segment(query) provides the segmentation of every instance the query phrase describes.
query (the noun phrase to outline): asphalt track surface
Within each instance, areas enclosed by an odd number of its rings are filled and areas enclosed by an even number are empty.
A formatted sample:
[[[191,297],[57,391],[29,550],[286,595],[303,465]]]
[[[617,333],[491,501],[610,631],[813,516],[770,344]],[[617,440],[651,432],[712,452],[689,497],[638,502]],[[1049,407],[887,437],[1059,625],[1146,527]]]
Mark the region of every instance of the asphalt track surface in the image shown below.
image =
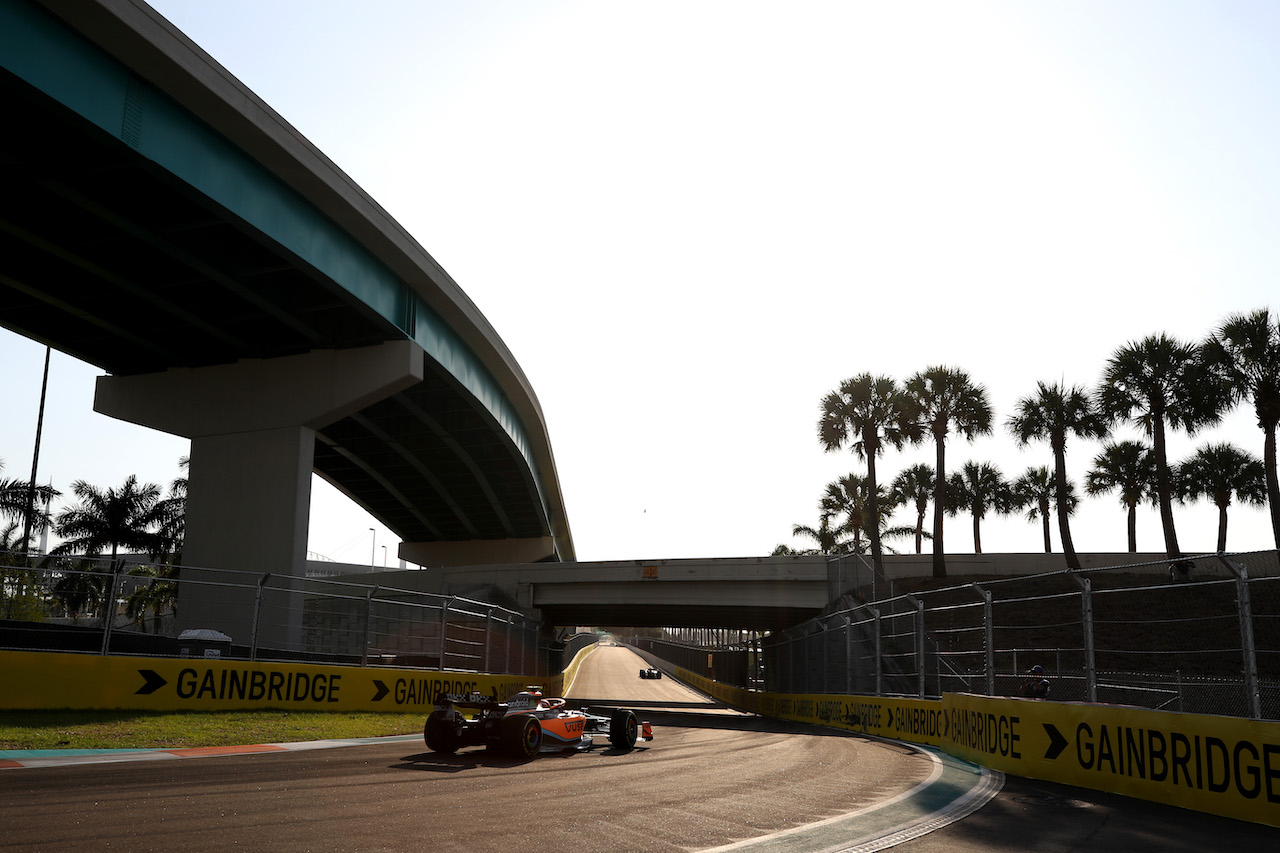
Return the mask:
[[[940,765],[937,756],[910,747],[758,719],[719,708],[670,679],[640,680],[640,659],[624,648],[606,647],[594,651],[567,692],[571,697],[616,699],[654,722],[655,741],[628,753],[605,748],[518,761],[470,748],[448,757],[427,752],[420,738],[382,739],[338,749],[303,749],[187,760],[117,760],[126,756],[97,756],[109,762],[0,770],[0,850],[202,851],[235,849],[285,851],[507,851],[517,849],[572,851],[848,851],[893,848],[911,853],[1023,850],[1070,851],[1277,849],[1278,831],[1094,792],[1009,778],[998,795],[975,812],[915,839],[895,837],[893,830],[932,822],[976,778],[971,768]]]

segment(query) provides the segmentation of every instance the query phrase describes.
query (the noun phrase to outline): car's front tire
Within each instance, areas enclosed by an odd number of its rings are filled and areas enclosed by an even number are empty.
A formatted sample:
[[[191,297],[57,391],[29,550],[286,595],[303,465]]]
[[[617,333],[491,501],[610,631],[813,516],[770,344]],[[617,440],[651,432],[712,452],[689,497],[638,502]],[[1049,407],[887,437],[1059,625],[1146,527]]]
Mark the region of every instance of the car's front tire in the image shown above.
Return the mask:
[[[629,750],[634,748],[638,735],[638,723],[635,713],[629,710],[620,709],[612,712],[610,718],[609,741],[614,748],[622,750]]]

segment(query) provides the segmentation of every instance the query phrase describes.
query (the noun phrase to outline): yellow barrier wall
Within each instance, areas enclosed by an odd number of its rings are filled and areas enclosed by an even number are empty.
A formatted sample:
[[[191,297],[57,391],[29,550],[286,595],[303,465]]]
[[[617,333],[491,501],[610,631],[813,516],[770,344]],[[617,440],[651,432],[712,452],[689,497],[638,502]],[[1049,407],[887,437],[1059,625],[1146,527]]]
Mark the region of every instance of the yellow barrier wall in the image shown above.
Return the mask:
[[[496,694],[502,700],[531,683],[541,684],[548,695],[558,695],[563,676],[536,678],[520,675],[492,675],[385,668],[368,668],[304,664],[228,661],[200,658],[187,659],[101,656],[57,653],[0,651],[0,674],[5,688],[0,691],[0,708],[12,710],[71,709],[211,710],[280,709],[343,711],[429,712],[437,692]]]
[[[839,728],[882,737],[932,745],[965,760],[1015,775],[1106,791],[1223,816],[1280,827],[1280,723],[1226,717],[1180,714],[1136,708],[953,694],[934,700],[828,695],[805,695],[753,692],[721,684],[679,668],[675,677],[728,704],[767,716]]]
[[[941,701],[934,700],[822,694],[791,694],[755,692],[718,683],[682,668],[675,668],[676,678],[717,699],[738,708],[771,717],[828,726],[871,735],[937,746],[942,746],[946,722]]]
[[[942,702],[949,719],[949,738],[943,749],[962,758],[1013,774],[1111,792],[1273,826],[1280,826],[1280,724],[1238,718],[1184,714],[1125,707],[994,698],[965,695],[946,695]]]

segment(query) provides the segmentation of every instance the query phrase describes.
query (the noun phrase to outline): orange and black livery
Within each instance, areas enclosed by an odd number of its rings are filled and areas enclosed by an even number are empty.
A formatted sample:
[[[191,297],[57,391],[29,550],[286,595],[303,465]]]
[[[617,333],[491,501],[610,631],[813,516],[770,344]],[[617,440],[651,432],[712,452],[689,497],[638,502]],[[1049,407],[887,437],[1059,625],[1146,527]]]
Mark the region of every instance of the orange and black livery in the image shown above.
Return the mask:
[[[539,753],[571,749],[586,750],[595,746],[594,735],[605,734],[615,750],[632,750],[638,742],[653,740],[652,729],[648,722],[640,723],[632,710],[614,709],[606,716],[568,707],[565,699],[544,697],[539,687],[529,686],[504,702],[476,693],[471,695],[439,694],[424,727],[424,739],[430,751],[452,753],[465,746],[483,746],[515,757],[532,758]]]

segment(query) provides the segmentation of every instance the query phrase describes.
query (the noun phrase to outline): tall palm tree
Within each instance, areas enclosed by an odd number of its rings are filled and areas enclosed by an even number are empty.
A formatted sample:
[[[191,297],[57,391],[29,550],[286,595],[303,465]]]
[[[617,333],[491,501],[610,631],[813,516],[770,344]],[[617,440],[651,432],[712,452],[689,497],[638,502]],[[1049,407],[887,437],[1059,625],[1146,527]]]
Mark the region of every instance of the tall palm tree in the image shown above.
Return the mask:
[[[154,484],[139,485],[135,475],[130,475],[121,487],[104,490],[80,480],[73,482],[72,491],[79,500],[78,505],[62,511],[55,520],[55,532],[65,540],[52,552],[56,554],[83,554],[87,556],[99,556],[109,549],[112,562],[116,561],[121,547],[155,555],[164,549],[164,541],[157,531],[163,520],[160,510],[160,487]]]
[[[1264,308],[1249,314],[1231,314],[1203,346],[1204,355],[1209,364],[1223,371],[1235,393],[1252,401],[1259,426],[1264,433],[1263,463],[1265,467],[1266,492],[1276,548],[1280,548],[1280,481],[1277,474],[1277,427],[1280,423],[1280,318],[1275,318]]]
[[[1150,448],[1141,442],[1129,440],[1108,443],[1094,459],[1092,469],[1086,474],[1086,492],[1090,495],[1098,495],[1118,489],[1121,503],[1126,509],[1127,521],[1128,551],[1133,554],[1137,552],[1136,533],[1137,506],[1145,500],[1157,503],[1155,487],[1156,469],[1154,456]]]
[[[1193,456],[1178,465],[1176,481],[1179,496],[1187,499],[1208,498],[1218,508],[1219,522],[1216,551],[1226,551],[1228,511],[1233,495],[1243,504],[1261,506],[1266,500],[1266,477],[1262,461],[1228,443],[1202,445]]]
[[[1173,484],[1167,451],[1167,428],[1181,429],[1191,436],[1199,429],[1217,422],[1231,401],[1230,388],[1201,358],[1199,348],[1159,333],[1121,347],[1108,361],[1098,397],[1100,411],[1113,422],[1126,420],[1142,429],[1151,440],[1156,467],[1156,491],[1167,555],[1172,559],[1182,556],[1177,539],[1172,510]]]
[[[934,477],[933,468],[923,463],[911,466],[898,474],[892,483],[891,492],[896,502],[900,505],[912,504],[916,512],[916,521],[914,529],[915,543],[915,553],[922,554],[922,541],[924,537],[924,521],[928,504],[934,489]]]
[[[1012,497],[1009,485],[995,465],[970,461],[964,464],[961,470],[949,477],[948,490],[949,510],[953,515],[964,510],[972,515],[975,554],[981,554],[980,521],[990,512],[1001,514],[1009,512],[1012,506]]]
[[[1067,566],[1073,569],[1081,568],[1070,532],[1068,514],[1068,486],[1065,458],[1067,439],[1072,435],[1085,439],[1102,438],[1108,431],[1107,419],[1100,414],[1087,392],[1079,386],[1068,387],[1059,383],[1047,384],[1041,380],[1034,395],[1021,399],[1016,406],[1016,412],[1007,422],[1008,428],[1020,445],[1024,446],[1033,440],[1048,441],[1053,452],[1057,515],[1060,535]]]
[[[906,381],[904,411],[921,429],[911,437],[914,442],[921,441],[926,433],[932,437],[936,448],[933,535],[933,577],[946,578],[943,531],[943,519],[947,502],[947,481],[945,461],[946,438],[952,431],[968,440],[990,433],[993,414],[985,389],[972,381],[967,371],[943,366],[935,366],[913,375]]]
[[[821,402],[822,413],[818,425],[819,440],[827,452],[836,451],[847,445],[866,463],[867,522],[860,527],[868,531],[874,568],[883,576],[883,549],[880,536],[882,510],[880,503],[882,493],[877,480],[876,460],[886,444],[899,449],[919,432],[919,425],[905,416],[903,393],[893,378],[861,373],[842,382],[838,390],[828,393]]]

